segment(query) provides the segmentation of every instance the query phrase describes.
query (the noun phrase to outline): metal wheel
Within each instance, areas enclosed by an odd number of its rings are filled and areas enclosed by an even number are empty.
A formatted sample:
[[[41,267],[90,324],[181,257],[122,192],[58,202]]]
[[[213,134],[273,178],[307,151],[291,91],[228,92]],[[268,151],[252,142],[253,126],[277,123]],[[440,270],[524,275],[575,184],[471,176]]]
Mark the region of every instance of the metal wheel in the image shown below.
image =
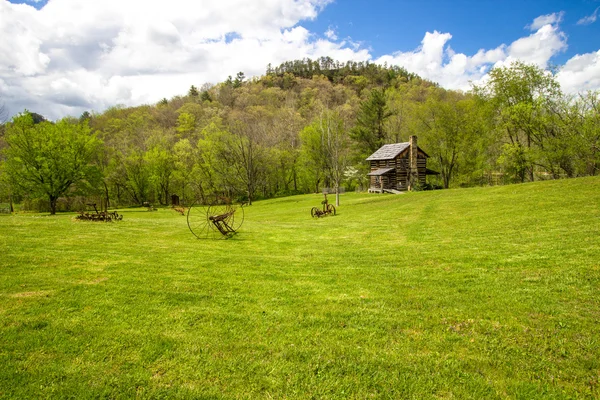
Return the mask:
[[[317,207],[313,207],[311,210],[311,216],[314,218],[319,217],[319,209]]]
[[[188,209],[187,218],[187,223],[190,230],[196,237],[200,239],[204,239],[208,238],[212,231],[211,226],[212,224],[208,218],[207,215],[208,208],[202,205],[193,205]]]
[[[211,204],[207,210],[207,220],[209,221],[209,225],[215,238],[222,237],[227,237],[234,233],[231,224],[235,211],[230,204]]]
[[[244,214],[243,207],[234,205],[220,199],[209,205],[205,206],[201,205],[194,205],[188,209],[187,218],[188,227],[193,234],[198,238],[202,239],[211,238],[218,239],[231,237],[241,226],[244,220]]]
[[[328,204],[327,207],[327,212],[335,216],[336,215],[336,211],[335,207],[331,204]]]
[[[244,221],[244,210],[243,206],[239,205],[241,206],[234,205],[234,213],[231,218],[231,226],[236,233],[242,225]]]

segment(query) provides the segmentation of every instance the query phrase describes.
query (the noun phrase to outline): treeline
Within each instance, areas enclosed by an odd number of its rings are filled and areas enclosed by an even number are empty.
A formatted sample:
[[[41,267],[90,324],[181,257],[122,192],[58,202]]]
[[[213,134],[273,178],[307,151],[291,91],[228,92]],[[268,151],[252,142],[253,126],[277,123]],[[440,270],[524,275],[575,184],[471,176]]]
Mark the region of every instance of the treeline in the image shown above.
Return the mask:
[[[368,164],[363,160],[383,144],[408,141],[408,136],[418,135],[420,145],[431,157],[427,167],[440,172],[426,187],[447,187],[502,184],[599,174],[600,168],[600,115],[598,91],[569,96],[563,94],[553,75],[536,67],[520,63],[492,70],[487,83],[466,93],[444,89],[399,67],[360,63],[338,63],[328,58],[299,60],[268,68],[265,76],[247,81],[242,73],[215,86],[191,87],[187,95],[140,107],[114,107],[98,114],[90,113],[56,122],[43,121],[27,111],[4,125],[1,132],[0,201],[32,201],[39,198],[54,211],[61,208],[61,199],[98,197],[113,207],[146,203],[168,204],[173,193],[186,203],[199,199],[206,201],[217,195],[251,202],[256,199],[319,191],[324,188],[366,189]]]
[[[318,75],[324,76],[334,84],[344,83],[348,85],[360,86],[361,84],[383,86],[385,89],[391,85],[395,85],[397,80],[404,82],[415,79],[421,79],[418,75],[413,73],[409,73],[405,68],[397,66],[380,65],[366,61],[364,62],[348,61],[345,63],[336,61],[329,57],[322,57],[315,60],[307,58],[300,60],[288,61],[274,68],[269,64],[266,73],[267,78],[277,77],[282,78],[287,74],[299,78],[312,79],[313,76]],[[269,84],[273,80],[269,79],[264,79],[264,83]],[[277,81],[283,83],[283,80]]]

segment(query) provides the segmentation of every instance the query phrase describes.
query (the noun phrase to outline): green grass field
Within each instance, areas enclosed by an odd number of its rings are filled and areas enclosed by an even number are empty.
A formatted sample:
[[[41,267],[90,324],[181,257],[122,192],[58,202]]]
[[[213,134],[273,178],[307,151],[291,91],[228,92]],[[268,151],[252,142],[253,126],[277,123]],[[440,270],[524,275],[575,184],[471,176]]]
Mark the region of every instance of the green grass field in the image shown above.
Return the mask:
[[[0,398],[192,398],[209,399],[256,398],[295,399],[318,398],[600,398],[600,177],[508,186],[388,195],[344,194],[337,216],[311,220],[310,207],[320,205],[321,195],[298,196],[259,202],[247,208],[241,232],[230,240],[197,240],[189,231],[184,217],[167,208],[152,213],[141,209],[123,209],[124,221],[112,223],[77,222],[73,214],[0,216]]]

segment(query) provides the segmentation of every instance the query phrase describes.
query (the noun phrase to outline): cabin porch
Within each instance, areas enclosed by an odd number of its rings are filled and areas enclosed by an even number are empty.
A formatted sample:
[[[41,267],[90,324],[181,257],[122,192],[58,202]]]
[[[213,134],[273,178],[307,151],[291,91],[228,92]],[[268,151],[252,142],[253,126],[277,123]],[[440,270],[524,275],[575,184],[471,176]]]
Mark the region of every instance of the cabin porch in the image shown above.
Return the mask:
[[[381,168],[376,170],[371,171],[368,175],[370,178],[370,184],[368,190],[369,193],[380,193],[387,192],[391,193],[398,192],[399,188],[397,184],[396,173],[395,168]]]

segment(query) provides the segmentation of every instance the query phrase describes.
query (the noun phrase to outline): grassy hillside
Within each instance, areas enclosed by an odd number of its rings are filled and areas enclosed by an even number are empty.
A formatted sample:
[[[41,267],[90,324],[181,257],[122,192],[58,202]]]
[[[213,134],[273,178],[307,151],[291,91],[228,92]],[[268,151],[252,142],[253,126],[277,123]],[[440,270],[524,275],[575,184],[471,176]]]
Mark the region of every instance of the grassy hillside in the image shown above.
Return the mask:
[[[168,208],[151,213],[142,209],[123,210],[124,221],[110,224],[75,221],[73,214],[0,216],[0,398],[76,397],[315,398],[592,398],[600,396],[600,178],[587,178],[509,186],[389,195],[345,194],[337,216],[311,220],[309,210],[321,202],[319,194],[262,201],[246,209],[246,220],[240,233],[230,240],[200,241],[191,236],[184,218]]]

